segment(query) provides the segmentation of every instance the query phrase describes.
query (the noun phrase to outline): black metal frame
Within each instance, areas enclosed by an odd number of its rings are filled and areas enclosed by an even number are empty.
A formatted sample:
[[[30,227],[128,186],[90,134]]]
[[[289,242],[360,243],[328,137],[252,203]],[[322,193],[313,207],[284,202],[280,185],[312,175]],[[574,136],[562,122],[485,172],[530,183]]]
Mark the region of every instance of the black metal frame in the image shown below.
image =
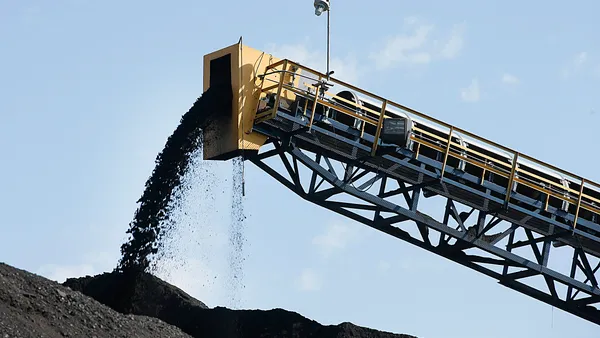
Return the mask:
[[[291,134],[286,137],[268,140],[275,148],[265,151],[269,146],[263,146],[260,153],[248,158],[254,164],[304,199],[458,263],[496,279],[503,285],[587,320],[600,325],[600,289],[598,285],[600,261],[579,248],[569,246],[558,248],[551,246],[554,239],[570,235],[568,230],[560,230],[549,236],[542,236],[518,224],[509,224],[497,217],[501,210],[480,210],[468,207],[459,200],[438,196],[447,200],[442,221],[438,221],[423,212],[420,201],[424,189],[433,183],[445,185],[443,181],[421,175],[419,183],[413,185],[354,161],[350,162],[324,150],[309,156],[309,151],[298,146]],[[558,250],[572,250],[572,259],[569,269],[549,265],[550,253]],[[290,178],[265,163],[270,158],[279,158]],[[303,183],[300,166],[310,170],[310,182],[307,187]],[[350,196],[360,202],[355,203],[336,201],[332,199],[343,195]],[[466,221],[476,217],[476,224],[467,228]],[[333,163],[342,164],[344,173],[335,170]],[[411,223],[406,221],[413,221],[417,228],[412,232],[407,229]],[[397,196],[402,196],[402,204],[391,200]],[[354,186],[361,180],[367,180],[358,187]],[[368,192],[378,187],[378,193]],[[321,187],[325,181],[329,188]],[[542,280],[536,282],[536,276]]]

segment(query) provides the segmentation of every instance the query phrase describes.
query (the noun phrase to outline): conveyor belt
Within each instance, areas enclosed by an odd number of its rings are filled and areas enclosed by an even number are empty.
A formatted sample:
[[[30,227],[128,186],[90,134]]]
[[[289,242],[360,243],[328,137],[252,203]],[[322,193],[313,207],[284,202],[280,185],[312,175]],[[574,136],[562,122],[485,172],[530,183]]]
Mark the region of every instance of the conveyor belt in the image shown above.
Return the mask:
[[[380,111],[367,99],[360,99],[363,105],[348,105],[347,97],[326,93],[319,95],[309,88],[318,83],[324,75],[286,60],[270,67],[263,79],[277,73],[278,66],[287,72],[291,64],[293,78],[282,76],[264,91],[270,98],[259,105],[253,130],[267,136],[277,149],[261,153],[250,160],[305,199],[493,277],[506,286],[591,321],[600,324],[598,306],[600,299],[598,284],[600,264],[600,226],[596,201],[599,193],[596,184],[500,146],[434,119],[428,124],[417,118],[429,119],[419,113],[405,108],[407,119],[418,119],[410,135],[410,145],[398,146],[381,140],[383,116],[380,112],[390,113],[385,99]],[[444,220],[436,220],[426,215],[426,210],[419,210],[419,196],[428,197],[437,196],[447,199]],[[570,267],[555,267],[548,264],[552,245],[569,249],[573,259]],[[293,164],[284,156],[280,156],[293,181],[288,180],[262,161],[273,154],[291,154]],[[373,174],[371,183],[380,181],[379,193],[356,189],[352,183],[353,177],[361,169],[361,175]],[[341,193],[349,194],[364,201],[366,205],[342,204],[328,200],[329,196]],[[298,162],[314,171],[308,191],[301,184]],[[410,219],[416,223],[422,239],[416,238],[397,225]],[[409,207],[402,207],[385,199],[395,194],[404,194]],[[526,277],[541,275],[547,284],[544,288],[527,282]],[[329,161],[338,161],[344,164],[347,172],[341,176],[333,170]],[[329,192],[318,192],[317,177],[333,186]],[[455,202],[472,209],[465,218],[456,211]],[[351,211],[352,208],[375,211],[373,217],[365,217]],[[535,259],[512,251],[521,247],[529,247]],[[385,183],[391,180],[398,182],[401,192],[389,191]],[[479,216],[474,227],[467,227],[466,220],[474,211]],[[509,223],[510,227],[490,236],[501,221]],[[440,241],[436,246],[429,237],[432,232],[440,232]],[[466,252],[474,247],[490,255],[472,255]],[[335,84],[357,91],[361,90],[341,82]],[[381,217],[383,211],[397,215],[393,217]],[[314,161],[307,153],[317,154]],[[459,225],[450,225],[451,218]],[[325,158],[327,167],[320,161]]]
[[[419,160],[414,160],[414,153],[406,150],[394,155],[371,157],[369,147],[356,142],[322,128],[315,126],[312,133],[301,133],[294,136],[297,140],[296,144],[300,147],[318,153],[325,151],[336,155],[342,161],[351,161],[364,158],[364,165],[375,171],[384,171],[391,176],[412,184],[418,184],[427,179],[439,178],[439,174],[434,171],[428,170],[424,165],[440,170],[443,163],[420,155]],[[471,207],[488,212],[503,209],[503,201],[498,197],[484,191],[478,191],[459,181],[477,183],[477,178],[464,175],[450,175],[451,184],[446,185],[446,190],[438,183],[431,184],[425,189],[460,202]],[[499,213],[498,217],[506,221],[523,226],[542,235],[547,236],[565,230],[573,231],[571,226],[557,221],[539,212],[530,211],[520,206],[529,202],[532,207],[540,207],[527,198],[516,193],[512,196],[516,203],[509,203],[508,208]],[[576,229],[574,236],[561,237],[558,241],[575,247],[581,247],[587,252],[600,258],[600,242],[597,237],[585,231]],[[275,119],[266,121],[263,125],[285,132],[292,132],[308,125],[308,118],[303,120],[295,117],[284,111],[280,111]],[[336,130],[341,131],[351,129],[346,126],[329,121],[337,125]],[[396,164],[403,164],[392,170],[387,170]],[[407,159],[412,159],[409,164],[404,164]],[[452,173],[455,168],[451,168],[446,171]],[[323,116],[318,116],[317,123],[321,120]],[[424,174],[424,178],[419,179],[420,174]],[[267,129],[262,125],[259,130]],[[503,190],[496,187],[495,191]]]

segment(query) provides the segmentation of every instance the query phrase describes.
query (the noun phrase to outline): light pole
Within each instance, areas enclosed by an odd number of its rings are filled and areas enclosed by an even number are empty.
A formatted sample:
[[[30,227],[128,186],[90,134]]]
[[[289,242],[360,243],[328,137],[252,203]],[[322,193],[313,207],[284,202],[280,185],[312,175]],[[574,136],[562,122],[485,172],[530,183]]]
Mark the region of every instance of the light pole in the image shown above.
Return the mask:
[[[330,70],[330,0],[314,0],[315,14],[316,16],[320,16],[323,12],[327,11],[327,72],[326,70],[327,81],[329,81],[331,73]]]

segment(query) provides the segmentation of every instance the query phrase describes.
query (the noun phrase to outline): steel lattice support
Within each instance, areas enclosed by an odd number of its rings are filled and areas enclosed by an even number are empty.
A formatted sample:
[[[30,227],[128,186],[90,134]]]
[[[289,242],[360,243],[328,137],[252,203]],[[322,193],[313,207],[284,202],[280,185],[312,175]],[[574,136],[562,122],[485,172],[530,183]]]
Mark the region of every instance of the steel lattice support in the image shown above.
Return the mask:
[[[442,220],[437,220],[427,214],[422,206],[423,192],[432,183],[440,184],[440,180],[421,175],[419,183],[412,185],[356,162],[348,162],[332,154],[321,152],[314,154],[295,145],[292,138],[287,137],[282,140],[270,139],[275,148],[260,153],[249,158],[254,164],[304,199],[465,266],[496,279],[503,285],[592,322],[600,325],[600,290],[598,286],[600,263],[598,259],[575,247],[557,248],[551,244],[557,238],[568,235],[564,230],[558,230],[550,236],[542,236],[516,224],[509,224],[497,217],[499,210],[480,210],[469,207],[456,200],[444,197],[445,203]],[[564,256],[565,250],[570,250],[572,255],[569,264],[552,265],[550,258],[559,249],[558,256]],[[279,172],[266,162],[277,158],[287,172]],[[355,202],[335,200],[344,196]],[[335,170],[335,164],[341,165],[344,170]]]

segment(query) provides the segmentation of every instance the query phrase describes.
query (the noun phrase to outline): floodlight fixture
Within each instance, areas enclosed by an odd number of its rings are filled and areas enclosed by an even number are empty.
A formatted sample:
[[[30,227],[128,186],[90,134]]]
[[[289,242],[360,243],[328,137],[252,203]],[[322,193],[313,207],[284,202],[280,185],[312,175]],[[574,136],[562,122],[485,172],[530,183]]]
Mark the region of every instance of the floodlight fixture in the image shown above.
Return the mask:
[[[330,6],[329,0],[315,0],[314,3],[315,11],[315,15],[318,16],[319,16],[324,12],[329,10]]]

